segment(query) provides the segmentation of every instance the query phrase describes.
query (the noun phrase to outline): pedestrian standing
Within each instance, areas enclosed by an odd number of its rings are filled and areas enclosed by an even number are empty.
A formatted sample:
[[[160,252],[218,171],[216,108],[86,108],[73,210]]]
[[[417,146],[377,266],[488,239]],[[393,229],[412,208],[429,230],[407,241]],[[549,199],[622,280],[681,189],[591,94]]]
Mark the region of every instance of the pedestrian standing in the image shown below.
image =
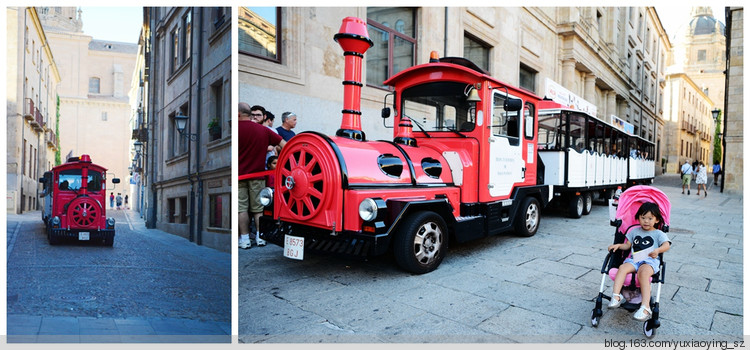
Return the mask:
[[[119,194],[116,197],[116,204],[117,210],[120,210],[122,205],[123,197],[122,199],[121,193],[117,193]]]
[[[124,198],[124,205],[125,209],[129,209],[128,204],[128,195],[126,194]]]
[[[276,129],[279,135],[281,135],[285,141],[289,141],[295,134],[295,132],[291,130],[296,127],[297,121],[297,115],[291,112],[284,112],[282,115],[282,125]]]
[[[265,109],[261,106],[249,107],[248,103],[240,102],[238,116],[238,174],[242,175],[265,171],[265,157],[268,146],[278,145],[282,148],[286,143],[280,135],[273,132],[253,119],[262,121]],[[265,186],[265,180],[264,176],[258,176],[238,182],[239,235],[239,247],[247,250],[251,246],[249,237],[250,233],[250,214],[251,212],[256,229],[255,239],[257,245],[264,245],[265,241],[260,238],[260,217],[262,213],[263,207],[259,200],[259,193]]]
[[[114,207],[114,205],[115,197],[113,192],[111,192],[110,199],[110,209],[113,209]]]

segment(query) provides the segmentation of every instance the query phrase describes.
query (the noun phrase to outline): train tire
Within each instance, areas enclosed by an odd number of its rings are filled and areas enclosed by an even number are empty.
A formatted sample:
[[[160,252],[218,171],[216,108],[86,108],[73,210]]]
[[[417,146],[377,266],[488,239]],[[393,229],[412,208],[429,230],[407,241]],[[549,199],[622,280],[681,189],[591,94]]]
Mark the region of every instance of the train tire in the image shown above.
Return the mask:
[[[436,213],[427,211],[422,211],[411,214],[396,230],[393,249],[395,260],[402,269],[415,274],[423,274],[435,270],[441,263],[446,254],[448,239],[447,227],[443,219]]]
[[[569,198],[568,207],[568,216],[572,218],[580,218],[583,214],[584,203],[583,199],[581,195],[574,195]]]
[[[581,195],[583,198],[583,209],[582,214],[584,215],[588,215],[591,211],[593,206],[593,202],[592,193],[590,192],[586,192]]]
[[[539,202],[535,197],[528,197],[524,199],[521,207],[519,207],[519,211],[517,215],[515,226],[515,231],[517,235],[525,237],[531,237],[537,232],[541,219],[541,210]]]

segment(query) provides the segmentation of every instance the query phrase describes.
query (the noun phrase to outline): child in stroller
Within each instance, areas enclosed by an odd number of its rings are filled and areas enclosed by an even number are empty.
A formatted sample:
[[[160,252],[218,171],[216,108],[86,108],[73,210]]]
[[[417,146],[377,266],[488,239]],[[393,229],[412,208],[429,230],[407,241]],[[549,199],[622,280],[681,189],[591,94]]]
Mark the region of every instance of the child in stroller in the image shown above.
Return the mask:
[[[602,299],[610,299],[609,308],[622,307],[629,311],[636,311],[634,318],[644,322],[644,332],[647,337],[653,337],[655,328],[659,328],[658,311],[659,296],[664,278],[664,268],[663,253],[669,250],[671,243],[667,236],[670,205],[667,196],[656,188],[648,186],[634,186],[623,193],[618,203],[615,220],[611,220],[612,225],[617,227],[614,243],[608,247],[608,254],[602,267],[602,281],[592,316],[592,325],[596,327],[602,314]],[[608,274],[614,281],[612,298],[603,294],[605,278]],[[655,302],[651,295],[651,282],[659,283]],[[639,296],[636,288],[640,288]]]

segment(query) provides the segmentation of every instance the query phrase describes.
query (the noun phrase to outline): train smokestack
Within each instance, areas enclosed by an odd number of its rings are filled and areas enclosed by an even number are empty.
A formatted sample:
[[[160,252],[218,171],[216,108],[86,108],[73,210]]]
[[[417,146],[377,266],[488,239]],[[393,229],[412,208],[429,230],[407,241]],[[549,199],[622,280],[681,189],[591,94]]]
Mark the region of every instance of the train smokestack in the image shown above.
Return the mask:
[[[360,109],[361,101],[361,89],[363,85],[361,81],[362,75],[362,60],[366,51],[375,44],[369,38],[366,24],[362,19],[354,17],[347,17],[343,19],[341,27],[338,33],[334,36],[334,40],[339,43],[344,51],[345,61],[345,77],[342,83],[344,86],[344,98],[342,114],[342,121],[340,129],[336,133],[337,136],[345,137],[356,140],[365,141],[365,135],[361,127],[361,113]]]

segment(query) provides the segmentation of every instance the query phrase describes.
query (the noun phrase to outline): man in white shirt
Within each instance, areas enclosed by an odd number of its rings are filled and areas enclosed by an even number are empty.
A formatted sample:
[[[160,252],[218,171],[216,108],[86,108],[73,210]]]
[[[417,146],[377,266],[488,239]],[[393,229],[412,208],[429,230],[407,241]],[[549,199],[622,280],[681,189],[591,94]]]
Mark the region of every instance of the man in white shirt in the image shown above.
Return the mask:
[[[687,186],[688,191],[687,192],[688,195],[690,195],[690,183],[692,179],[692,167],[689,161],[687,159],[681,168],[682,180],[682,194],[685,194],[685,187]]]

